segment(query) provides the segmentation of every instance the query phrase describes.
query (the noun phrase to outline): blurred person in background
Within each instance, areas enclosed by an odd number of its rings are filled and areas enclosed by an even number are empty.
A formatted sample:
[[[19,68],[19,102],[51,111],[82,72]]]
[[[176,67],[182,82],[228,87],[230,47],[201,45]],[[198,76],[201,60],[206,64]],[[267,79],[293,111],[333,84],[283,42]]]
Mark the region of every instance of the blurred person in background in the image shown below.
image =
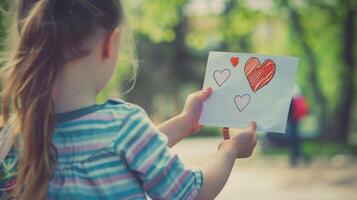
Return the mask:
[[[307,158],[308,157],[304,155],[302,151],[301,143],[302,143],[299,131],[299,124],[303,118],[305,118],[309,113],[309,109],[308,104],[305,98],[302,94],[300,88],[296,85],[294,89],[294,92],[293,97],[291,101],[288,119],[287,130],[288,143],[290,144],[290,165],[293,167],[297,166],[298,162],[303,158]]]

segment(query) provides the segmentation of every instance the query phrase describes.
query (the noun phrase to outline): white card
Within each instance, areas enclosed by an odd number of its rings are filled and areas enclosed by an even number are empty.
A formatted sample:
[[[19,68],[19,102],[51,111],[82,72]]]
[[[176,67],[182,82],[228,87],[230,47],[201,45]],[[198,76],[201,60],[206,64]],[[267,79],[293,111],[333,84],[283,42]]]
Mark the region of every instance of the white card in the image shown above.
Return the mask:
[[[285,133],[290,103],[292,97],[298,62],[299,58],[284,56],[270,56],[254,54],[221,52],[210,52],[208,60],[203,88],[212,87],[213,93],[204,104],[202,113],[199,121],[201,125],[235,128],[245,128],[252,121],[257,122],[257,130],[261,131]]]

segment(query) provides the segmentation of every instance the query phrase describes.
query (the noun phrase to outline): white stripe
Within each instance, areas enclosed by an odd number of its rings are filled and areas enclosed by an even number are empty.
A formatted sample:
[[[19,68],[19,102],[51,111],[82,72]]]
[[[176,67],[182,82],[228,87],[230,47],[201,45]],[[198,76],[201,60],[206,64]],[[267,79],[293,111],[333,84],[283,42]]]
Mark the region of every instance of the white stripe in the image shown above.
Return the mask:
[[[96,176],[111,175],[118,175],[127,174],[128,172],[126,166],[121,164],[117,164],[119,165],[113,165],[113,166],[100,169],[96,169],[89,172],[91,176],[92,177]],[[70,174],[74,171],[73,170],[72,168],[65,167],[67,168],[61,169],[59,167],[58,171],[59,170],[62,172],[59,174],[66,176],[66,174]],[[85,167],[88,171],[89,166],[85,164]],[[78,168],[83,168],[83,166],[78,166]],[[97,166],[90,166],[92,167],[96,167]],[[90,164],[92,165],[92,163]]]
[[[116,125],[120,125],[124,122],[122,120],[118,120],[118,121],[115,120],[109,123],[103,124],[96,124],[95,121],[91,122],[92,123],[82,124],[78,125],[69,127],[57,127],[55,131],[56,132],[68,132],[81,131],[89,129],[98,129],[112,127]]]
[[[169,197],[167,196],[169,192],[170,193],[174,188],[178,186],[179,179],[184,175],[185,171],[181,171],[181,173],[174,178],[176,179],[172,180],[172,181],[169,188],[166,189],[165,193],[163,193],[164,198],[165,197]]]
[[[114,166],[109,168],[108,167],[103,169],[99,169],[95,170],[95,173],[91,173],[92,178],[94,176],[101,176],[110,174],[113,175],[118,174],[120,172],[120,174],[124,174],[124,173],[120,171],[127,170],[125,172],[125,174],[128,173],[126,166],[122,165],[116,165],[118,166]]]
[[[118,137],[117,136],[116,132],[112,131],[114,132],[110,132],[103,134],[103,137],[93,138],[84,138],[81,140],[76,140],[74,144],[72,142],[68,142],[66,140],[67,139],[53,139],[54,144],[56,147],[57,148],[64,148],[70,146],[77,146],[88,145],[92,145],[98,143],[103,143],[107,142],[109,144]],[[64,142],[62,141],[66,141],[66,142]]]
[[[155,157],[157,157],[160,151],[164,148],[160,147],[159,148],[155,148],[155,152],[154,150],[142,163],[141,161],[141,165],[140,170],[142,171],[144,166],[147,166],[148,163],[152,161]],[[158,159],[154,160],[154,164],[158,166],[167,166],[171,160],[166,158],[168,158],[168,156],[167,155],[163,155],[166,157],[160,157],[158,161]],[[158,171],[162,170],[162,168],[158,167],[159,168],[154,168],[154,170],[149,174],[147,178],[150,179],[152,179],[157,175]],[[150,167],[146,168],[149,169]]]
[[[134,122],[137,123],[136,120],[137,119],[139,119],[135,117],[131,117],[130,121],[126,122],[124,126],[119,130],[118,135],[120,136],[126,134],[124,133],[128,133],[119,144],[118,143],[117,149],[124,149],[124,148],[128,142],[132,139],[133,135],[135,135],[140,127],[147,122],[144,120],[139,121],[139,123],[133,128],[135,129],[129,130],[129,128]],[[140,112],[135,115],[141,115],[142,113]]]
[[[137,137],[137,140],[132,144],[131,145],[127,150],[127,156],[131,155],[133,150],[134,150],[137,145],[141,143],[144,138],[148,136],[147,134],[149,129],[151,128],[149,127],[148,127],[143,131],[143,135],[142,133],[138,139]],[[142,127],[144,127],[145,124],[143,123],[140,127],[139,129],[138,127],[139,131]]]
[[[137,188],[138,186],[138,184],[135,178],[131,176],[127,179],[126,179],[115,182],[115,184],[107,185],[102,185],[99,180],[95,182],[98,183],[100,187],[99,188],[78,183],[69,183],[63,182],[65,183],[63,186],[56,184],[51,181],[49,185],[52,189],[54,189],[58,188],[62,190],[60,194],[64,194],[63,189],[75,188],[79,191],[87,191],[85,190],[94,191],[98,191],[98,189],[101,191],[105,191],[109,189],[107,188],[113,189],[111,188],[116,188],[116,191],[114,192],[120,192],[120,190],[120,189],[124,189],[122,190],[121,191],[125,191],[130,187]],[[57,192],[53,191],[53,194],[57,194]],[[126,186],[124,187],[117,187],[119,186]],[[76,193],[71,193],[74,194]]]
[[[182,187],[180,192],[179,192],[178,196],[182,198],[184,192],[186,192],[187,188],[191,186],[193,186],[193,190],[197,190],[196,189],[196,185],[194,185],[194,179],[191,178],[189,182],[190,183],[188,183],[183,187]],[[191,190],[189,190],[189,194],[193,191]],[[189,176],[186,178],[190,178],[190,174]]]
[[[105,159],[99,159],[95,161],[89,162],[91,163],[86,164],[86,167],[94,167],[100,165],[102,165],[106,163],[117,161],[119,160],[119,157],[109,157]]]

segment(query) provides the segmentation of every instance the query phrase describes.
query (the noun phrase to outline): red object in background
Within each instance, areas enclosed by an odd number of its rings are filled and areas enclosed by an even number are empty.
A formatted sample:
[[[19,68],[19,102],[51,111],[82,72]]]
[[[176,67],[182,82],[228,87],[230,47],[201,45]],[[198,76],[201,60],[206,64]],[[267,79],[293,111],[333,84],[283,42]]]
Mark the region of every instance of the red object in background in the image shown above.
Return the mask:
[[[224,126],[222,133],[223,131],[223,136],[224,140],[229,140],[230,139],[229,128],[225,127]]]
[[[293,114],[292,118],[294,121],[298,121],[302,119],[307,115],[309,114],[309,108],[307,103],[304,97],[302,96],[296,96],[298,97],[294,97],[293,102]]]

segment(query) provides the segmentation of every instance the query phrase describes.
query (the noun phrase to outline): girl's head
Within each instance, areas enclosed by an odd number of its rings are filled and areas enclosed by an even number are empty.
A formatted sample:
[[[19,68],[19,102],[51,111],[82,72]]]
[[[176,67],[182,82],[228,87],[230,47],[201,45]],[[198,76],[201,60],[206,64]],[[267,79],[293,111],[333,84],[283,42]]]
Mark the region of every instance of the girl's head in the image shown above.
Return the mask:
[[[103,65],[103,69],[96,70],[96,91],[101,90],[110,78],[117,60],[120,30],[124,19],[122,7],[120,0],[19,0],[17,7],[17,16],[14,24],[15,30],[8,35],[16,35],[16,42],[13,46],[13,50],[6,60],[4,70],[5,76],[2,93],[2,111],[4,122],[8,122],[11,106],[15,109],[18,130],[23,136],[23,140],[20,158],[20,165],[17,180],[17,188],[15,195],[20,198],[45,199],[48,183],[52,175],[56,158],[56,151],[51,142],[56,120],[54,104],[51,97],[56,80],[69,63],[74,62],[90,55],[93,57],[97,56],[96,62]],[[81,79],[86,77],[77,77]]]

